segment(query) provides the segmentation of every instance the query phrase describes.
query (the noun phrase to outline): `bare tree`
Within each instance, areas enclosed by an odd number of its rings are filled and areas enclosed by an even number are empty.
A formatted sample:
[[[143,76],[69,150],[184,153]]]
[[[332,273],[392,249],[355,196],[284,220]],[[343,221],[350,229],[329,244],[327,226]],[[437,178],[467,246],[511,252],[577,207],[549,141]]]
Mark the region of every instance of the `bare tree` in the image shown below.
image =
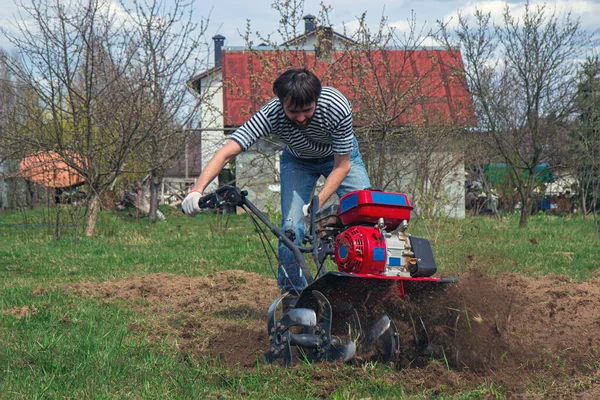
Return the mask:
[[[11,128],[20,131],[21,148],[28,151],[55,151],[88,182],[88,213],[85,233],[89,236],[93,235],[100,206],[100,195],[119,177],[129,153],[144,139],[139,134],[140,122],[143,118],[140,100],[142,92],[134,80],[127,76],[137,47],[109,3],[101,0],[67,3],[59,1],[33,0],[29,3],[19,3],[22,15],[15,22],[17,33],[2,30],[17,50],[19,58],[11,59],[8,64],[11,70],[36,97],[37,103],[42,105],[42,114],[22,100],[22,124]]]
[[[7,56],[4,51],[0,48],[0,143],[4,142],[1,140],[4,135],[4,128],[6,116],[9,112],[11,104],[13,103],[10,82],[10,77],[7,69],[5,65]],[[1,143],[0,146],[0,211],[6,206],[4,201],[5,193],[5,188],[7,156],[8,150]]]
[[[575,163],[579,184],[582,211],[585,217],[590,210],[593,215],[596,228],[596,235],[600,235],[600,229],[598,219],[598,197],[600,190],[600,64],[597,57],[587,59],[582,68],[582,74],[578,89],[576,101],[576,110],[579,115],[578,124],[573,131]]]
[[[339,79],[349,82],[356,124],[360,126],[359,132],[372,183],[376,186],[383,188],[388,185],[384,181],[384,176],[389,163],[385,156],[398,136],[406,136],[410,123],[408,115],[418,107],[433,88],[426,87],[428,83],[432,86],[440,84],[427,79],[436,68],[437,60],[433,61],[422,74],[414,75],[420,57],[429,57],[428,51],[422,49],[423,40],[428,36],[419,31],[414,15],[410,22],[410,35],[400,36],[388,26],[386,17],[382,17],[377,30],[373,32],[369,29],[366,20],[366,12],[359,19],[359,28],[351,37],[357,42],[357,46],[344,54],[345,61],[334,75]]]
[[[389,26],[387,17],[382,16],[378,28],[373,31],[368,27],[365,13],[358,20],[359,28],[350,37],[358,44],[352,48],[342,52],[341,61],[333,66],[331,76],[342,82],[349,82],[348,87],[353,103],[355,122],[372,184],[383,189],[402,190],[410,193],[422,216],[449,215],[451,203],[464,209],[462,188],[464,179],[463,168],[463,156],[457,143],[465,126],[472,123],[470,102],[452,98],[446,95],[447,86],[452,82],[458,87],[465,86],[463,77],[450,69],[461,56],[457,53],[454,58],[446,56],[451,52],[444,52],[425,46],[431,34],[418,24],[414,13],[407,22],[408,30],[401,34]]]
[[[166,171],[171,165],[173,161],[184,149],[190,134],[194,134],[193,128],[199,106],[212,93],[206,92],[199,94],[202,98],[194,97],[190,91],[186,90],[187,81],[205,60],[201,54],[207,54],[202,46],[207,21],[201,19],[197,23],[193,12],[192,3],[176,0],[168,8],[162,0],[153,0],[145,3],[135,2],[134,8],[127,12],[133,24],[132,29],[139,44],[138,50],[135,56],[135,79],[144,87],[145,98],[144,117],[140,129],[145,140],[142,146],[136,153],[146,171],[150,185],[150,205],[149,220],[155,220],[158,202],[158,189]]]
[[[21,96],[21,116],[10,128],[15,139],[12,144],[23,151],[54,151],[61,155],[69,165],[85,178],[88,186],[88,213],[85,234],[93,235],[100,206],[100,197],[132,163],[131,155],[139,150],[138,158],[147,162],[144,169],[157,176],[172,154],[178,152],[185,137],[174,134],[190,121],[197,108],[195,99],[186,103],[184,77],[190,76],[185,68],[197,50],[198,41],[193,36],[197,25],[191,21],[191,7],[177,0],[172,14],[166,12],[162,2],[140,4],[134,1],[135,9],[122,15],[110,1],[102,0],[72,1],[32,0],[20,3],[22,16],[14,22],[17,34],[2,29],[18,52],[18,58],[12,58],[6,63],[19,81],[36,98],[34,103]],[[186,20],[182,19],[186,12],[190,12]]]
[[[467,121],[444,115],[433,103],[446,101],[436,93],[444,92],[445,81],[441,77],[442,52],[430,49],[425,46],[429,33],[419,26],[413,13],[407,34],[400,34],[390,26],[386,17],[382,17],[376,30],[370,30],[364,13],[357,21],[359,28],[351,34],[335,35],[329,21],[330,8],[323,4],[312,31],[300,32],[299,27],[304,5],[302,1],[286,2],[275,1],[273,6],[281,13],[279,32],[284,42],[278,45],[269,35],[257,35],[262,44],[257,46],[251,38],[249,24],[245,33],[248,69],[250,76],[249,107],[243,111],[249,116],[271,98],[270,84],[281,71],[293,67],[303,67],[313,70],[325,84],[338,88],[351,100],[353,108],[353,120],[372,184],[384,189],[407,190],[409,185],[414,191],[425,190],[440,203],[445,180],[429,180],[436,173],[448,177],[451,170],[442,170],[441,165],[457,167],[463,165],[458,153],[451,154],[452,163],[440,162],[439,155],[452,153],[446,139],[457,138],[455,134]],[[231,80],[225,89],[239,94],[242,84]],[[459,75],[453,76],[451,72],[446,78],[458,82],[465,79]],[[309,46],[307,36],[316,37],[315,46]],[[431,157],[413,156],[420,151],[427,151]],[[462,188],[462,176],[458,179]],[[423,207],[430,210],[434,207]]]
[[[458,48],[462,50],[465,64],[465,73],[475,102],[481,136],[506,164],[522,204],[520,226],[525,227],[532,208],[537,177],[536,167],[541,163],[551,161],[563,147],[560,135],[565,131],[556,128],[570,115],[576,80],[576,62],[590,43],[578,21],[572,19],[570,13],[556,14],[543,5],[534,7],[527,2],[522,16],[516,18],[506,6],[501,23],[496,27],[491,22],[491,15],[477,10],[474,15],[474,25],[470,25],[470,20],[459,13],[457,27],[451,31],[447,22],[440,21],[440,40],[449,48]]]

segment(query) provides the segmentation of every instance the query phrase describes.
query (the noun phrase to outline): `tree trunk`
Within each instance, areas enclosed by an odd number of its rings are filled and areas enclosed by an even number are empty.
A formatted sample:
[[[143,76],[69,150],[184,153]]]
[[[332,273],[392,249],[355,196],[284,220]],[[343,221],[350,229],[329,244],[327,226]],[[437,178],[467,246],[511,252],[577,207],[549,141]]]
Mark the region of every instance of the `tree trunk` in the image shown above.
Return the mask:
[[[600,236],[600,227],[598,219],[597,206],[598,202],[598,198],[597,194],[599,189],[598,187],[594,187],[593,189],[593,193],[592,200],[593,202],[591,206],[593,212],[593,216],[595,225],[595,234],[596,236]],[[597,185],[592,185],[595,186]]]
[[[158,196],[160,184],[153,173],[151,173],[149,179],[150,200],[149,201],[149,212],[148,217],[150,222],[156,221],[158,206],[159,196]]]
[[[521,215],[519,225],[520,228],[524,228],[527,224],[528,218],[531,214],[533,202],[533,191],[534,185],[536,181],[537,176],[535,170],[530,172],[526,185],[523,189],[522,193],[526,194],[522,198],[522,202]]]
[[[371,182],[374,186],[378,188],[383,189],[384,175],[386,164],[386,155],[387,151],[386,146],[386,139],[387,135],[383,131],[381,140],[378,150],[376,154],[372,154],[373,160],[378,159],[377,166],[377,170],[375,176],[375,183]]]
[[[100,199],[98,194],[95,193],[91,195],[89,202],[89,212],[86,225],[85,232],[85,237],[90,237],[94,235],[94,233],[100,208]]]
[[[580,198],[581,208],[584,222],[585,220],[586,222],[588,211],[586,198],[587,200],[587,180],[583,174],[579,176]]]
[[[35,191],[34,184],[33,182],[27,180],[26,183],[27,192],[29,195],[28,199],[28,204],[27,204],[29,209],[34,209],[36,205],[36,195]]]
[[[522,228],[526,227],[529,215],[531,214],[532,204],[532,199],[528,196],[527,195],[526,199],[522,199],[522,205],[520,219],[519,223],[519,227]]]
[[[522,228],[526,227],[528,218],[531,212],[531,205],[528,194],[528,190],[524,189],[518,190],[521,194],[521,211],[520,216],[519,227]]]
[[[1,175],[0,178],[0,209],[1,211],[4,207],[5,209],[4,198],[4,190],[5,183],[4,185],[5,180]]]
[[[586,199],[587,194],[585,190],[581,190],[580,195],[581,199],[580,200],[582,209],[583,219],[585,222],[587,219],[587,212],[588,214]]]
[[[56,216],[55,223],[54,236],[54,240],[57,241],[60,239],[61,235],[61,221],[60,216],[61,206],[57,204],[55,207]]]
[[[11,188],[9,192],[9,208],[14,209],[18,207],[17,203],[18,203],[17,197],[18,189],[17,179],[11,179],[10,182],[10,186]]]

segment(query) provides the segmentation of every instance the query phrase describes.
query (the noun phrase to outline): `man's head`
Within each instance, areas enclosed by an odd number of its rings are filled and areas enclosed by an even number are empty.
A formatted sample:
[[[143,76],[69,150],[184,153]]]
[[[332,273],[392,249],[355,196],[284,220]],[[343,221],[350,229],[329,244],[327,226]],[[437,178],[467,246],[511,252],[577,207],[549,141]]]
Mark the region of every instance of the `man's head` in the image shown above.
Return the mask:
[[[275,81],[273,85],[273,92],[279,99],[284,109],[286,115],[294,125],[300,128],[306,128],[310,122],[315,110],[317,101],[321,91],[321,82],[313,73],[306,69],[290,69],[279,76]]]

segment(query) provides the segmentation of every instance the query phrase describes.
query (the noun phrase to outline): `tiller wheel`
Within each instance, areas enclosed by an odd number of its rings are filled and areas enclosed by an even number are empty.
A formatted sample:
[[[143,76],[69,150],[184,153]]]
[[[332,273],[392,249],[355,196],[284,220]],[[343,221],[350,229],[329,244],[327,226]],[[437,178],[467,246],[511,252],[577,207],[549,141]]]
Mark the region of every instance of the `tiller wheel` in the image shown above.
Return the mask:
[[[284,365],[291,365],[293,361],[292,346],[297,346],[308,361],[334,361],[341,360],[345,362],[353,358],[356,351],[355,343],[350,340],[344,340],[331,334],[332,309],[330,303],[323,294],[315,290],[310,292],[319,306],[319,318],[317,323],[317,312],[309,308],[295,308],[284,314],[278,322],[275,317],[278,306],[287,294],[280,296],[270,307],[268,311],[268,329],[270,345],[269,349],[264,355],[264,360],[270,364],[279,358],[283,358]]]

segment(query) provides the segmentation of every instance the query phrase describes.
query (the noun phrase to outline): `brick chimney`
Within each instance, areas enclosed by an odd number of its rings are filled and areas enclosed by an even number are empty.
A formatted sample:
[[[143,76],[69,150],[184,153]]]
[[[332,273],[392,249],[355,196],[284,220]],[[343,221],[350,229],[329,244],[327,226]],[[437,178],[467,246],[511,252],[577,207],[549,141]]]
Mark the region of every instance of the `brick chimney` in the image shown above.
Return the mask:
[[[212,38],[214,42],[214,50],[215,52],[214,57],[214,61],[215,67],[221,66],[222,48],[222,47],[226,38],[221,35],[217,35],[213,37]]]

